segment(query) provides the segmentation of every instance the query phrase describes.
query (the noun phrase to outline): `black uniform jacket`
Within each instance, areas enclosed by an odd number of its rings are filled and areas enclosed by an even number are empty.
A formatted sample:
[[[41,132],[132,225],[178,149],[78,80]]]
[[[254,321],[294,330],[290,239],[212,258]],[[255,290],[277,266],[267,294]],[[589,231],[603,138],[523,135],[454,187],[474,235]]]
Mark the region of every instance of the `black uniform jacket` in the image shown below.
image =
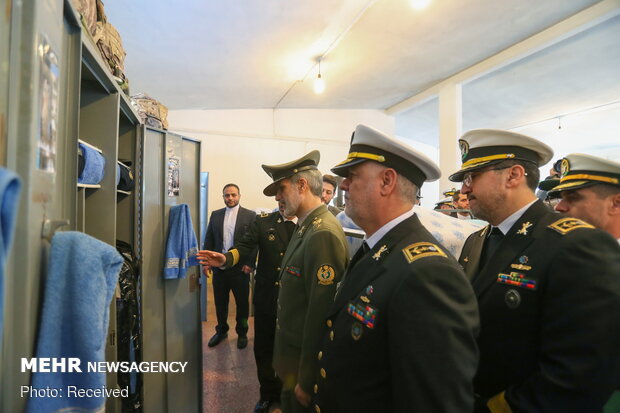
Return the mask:
[[[226,268],[230,267],[241,261],[245,262],[255,251],[258,246],[259,253],[257,271],[255,277],[255,285],[253,297],[253,302],[257,311],[275,316],[276,310],[281,263],[290,239],[286,227],[286,222],[277,210],[275,212],[258,215],[250,228],[239,242],[226,254]]]
[[[472,380],[475,373],[478,359],[475,337],[479,325],[476,301],[470,284],[456,261],[421,224],[415,215],[396,225],[361,259],[348,268],[324,323],[324,333],[318,355],[319,367],[315,389],[317,410],[326,413],[400,412],[447,413],[471,412],[473,408]]]
[[[599,413],[612,391],[620,353],[620,250],[616,239],[582,221],[557,214],[548,210],[541,201],[536,201],[507,233],[486,266],[480,268],[480,254],[488,227],[471,235],[464,246],[459,260],[473,284],[480,308],[481,332],[479,337],[480,363],[474,382],[474,390],[482,399],[500,395],[491,403],[508,404],[514,413],[549,412]]]
[[[222,252],[223,246],[223,226],[226,207],[212,212],[208,224],[205,242],[204,249],[218,252]],[[240,241],[244,235],[250,228],[256,216],[255,212],[239,206],[234,232],[233,245],[238,241]],[[256,251],[244,261],[236,264],[233,268],[240,270],[243,265],[248,265],[254,269],[256,258]],[[213,268],[214,272],[219,271],[219,269]]]

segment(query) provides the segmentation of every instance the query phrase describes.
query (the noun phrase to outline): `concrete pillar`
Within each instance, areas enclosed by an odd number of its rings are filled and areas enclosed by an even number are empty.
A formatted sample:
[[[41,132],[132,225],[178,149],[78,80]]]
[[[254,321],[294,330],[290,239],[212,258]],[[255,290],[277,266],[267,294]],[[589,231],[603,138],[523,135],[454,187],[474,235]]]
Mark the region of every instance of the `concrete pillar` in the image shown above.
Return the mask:
[[[439,92],[439,166],[442,172],[439,184],[440,198],[442,197],[441,192],[454,186],[459,188],[460,186],[448,180],[448,176],[459,168],[461,164],[460,152],[458,148],[458,139],[462,134],[462,88],[461,84],[451,83],[443,86]]]

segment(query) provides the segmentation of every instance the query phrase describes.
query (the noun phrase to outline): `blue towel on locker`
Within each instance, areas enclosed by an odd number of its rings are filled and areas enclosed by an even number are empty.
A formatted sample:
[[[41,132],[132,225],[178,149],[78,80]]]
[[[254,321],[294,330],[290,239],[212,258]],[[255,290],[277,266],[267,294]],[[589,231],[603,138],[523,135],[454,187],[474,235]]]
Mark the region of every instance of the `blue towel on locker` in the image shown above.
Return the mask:
[[[36,357],[79,358],[82,372],[33,373],[31,382],[34,389],[44,389],[48,386],[53,389],[63,389],[63,397],[34,397],[28,400],[26,413],[66,412],[103,412],[106,397],[68,397],[68,386],[75,386],[79,389],[101,389],[106,383],[105,372],[88,372],[88,362],[105,362],[105,349],[109,320],[109,310],[116,286],[123,259],[115,248],[88,235],[78,232],[60,232],[55,234],[52,240],[47,279],[45,288],[40,328],[38,334]]]
[[[185,278],[188,267],[200,265],[196,256],[198,249],[197,241],[193,227],[189,208],[187,204],[182,204],[170,208],[169,214],[168,237],[166,245],[164,272],[164,279],[170,279]]]
[[[98,151],[80,143],[79,144],[82,151],[85,165],[82,173],[78,178],[78,183],[95,185],[100,183],[104,177],[105,159],[102,154],[98,152]]]
[[[5,266],[13,238],[19,201],[20,186],[21,186],[18,176],[13,172],[0,167],[0,343],[2,343],[3,319],[4,280]]]

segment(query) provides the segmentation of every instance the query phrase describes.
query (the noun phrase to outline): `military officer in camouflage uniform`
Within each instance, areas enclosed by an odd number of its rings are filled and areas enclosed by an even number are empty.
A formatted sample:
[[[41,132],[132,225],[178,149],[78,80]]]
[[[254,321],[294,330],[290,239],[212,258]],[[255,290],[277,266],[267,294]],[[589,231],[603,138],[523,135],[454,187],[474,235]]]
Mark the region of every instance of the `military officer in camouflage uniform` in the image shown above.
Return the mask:
[[[310,402],[317,362],[318,341],[325,314],[334,297],[336,286],[342,276],[348,260],[347,245],[342,227],[321,201],[322,185],[322,176],[317,167],[320,155],[318,151],[313,151],[300,159],[281,165],[262,165],[264,169],[274,182],[262,191],[268,196],[276,195],[276,200],[283,203],[286,216],[298,216],[298,228],[292,236],[281,265],[280,282],[274,351],[274,368],[283,383],[281,399],[283,413],[309,411]]]
[[[423,182],[438,180],[440,173],[436,165],[421,153],[378,131],[363,125],[358,125],[353,136],[348,158],[331,170],[344,178],[340,188],[346,191],[345,213],[366,232],[365,242],[352,259],[323,324],[324,328],[319,351],[314,354],[319,363],[315,387],[315,411],[319,413],[395,413],[470,413],[473,407],[472,381],[478,360],[475,336],[478,330],[478,314],[474,293],[458,263],[424,227],[412,209],[418,189]]]
[[[480,363],[474,382],[474,390],[477,396],[476,412],[549,413],[600,413],[613,390],[618,371],[620,340],[620,249],[617,242],[608,234],[579,219],[563,216],[550,211],[534,194],[539,178],[539,167],[552,159],[552,148],[528,136],[502,130],[474,130],[465,134],[459,142],[463,158],[462,168],[449,177],[454,182],[463,182],[461,193],[468,195],[471,212],[478,218],[488,221],[490,225],[470,236],[462,250],[460,261],[471,280],[479,303],[481,324],[479,339]]]
[[[260,398],[255,407],[254,413],[266,413],[279,402],[282,384],[272,367],[279,280],[282,260],[297,221],[296,217],[285,217],[284,212],[284,205],[279,202],[279,210],[271,213],[264,213],[256,217],[251,227],[244,235],[243,239],[225,254],[213,251],[199,251],[198,256],[201,260],[201,264],[216,267],[230,268],[239,262],[243,262],[258,248],[259,253],[257,270],[254,278],[255,284],[253,293],[254,315],[254,354],[256,362],[258,379],[260,384]]]

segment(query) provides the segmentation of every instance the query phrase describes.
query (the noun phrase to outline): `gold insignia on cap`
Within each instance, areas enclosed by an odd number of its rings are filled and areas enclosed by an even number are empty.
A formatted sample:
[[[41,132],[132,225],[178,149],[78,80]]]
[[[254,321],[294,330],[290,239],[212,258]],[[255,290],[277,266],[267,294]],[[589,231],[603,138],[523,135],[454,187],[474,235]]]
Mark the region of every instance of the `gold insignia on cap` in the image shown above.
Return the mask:
[[[428,257],[433,256],[440,256],[447,257],[447,255],[442,251],[440,247],[435,244],[428,242],[418,242],[405,247],[402,251],[409,264],[419,259]]]
[[[533,225],[532,223],[528,221],[523,223],[521,229],[517,231],[517,234],[522,235],[527,235],[528,231],[529,228]]]
[[[462,158],[463,161],[468,154],[469,152],[469,145],[467,141],[463,140],[459,140],[459,146]]]
[[[561,163],[561,176],[564,177],[570,170],[570,165],[568,159],[564,158]]]
[[[386,245],[382,245],[381,248],[371,257],[375,260],[379,260],[382,254],[387,251],[387,247]]]
[[[595,227],[585,222],[575,218],[566,217],[568,218],[563,218],[549,225],[548,227],[554,230],[563,235],[575,229],[582,228],[593,228]]]
[[[322,265],[317,272],[317,278],[320,285],[329,285],[333,284],[335,277],[335,271],[333,267],[329,265]]]
[[[269,234],[268,236],[268,240],[271,241],[275,241],[275,235],[273,234]]]

